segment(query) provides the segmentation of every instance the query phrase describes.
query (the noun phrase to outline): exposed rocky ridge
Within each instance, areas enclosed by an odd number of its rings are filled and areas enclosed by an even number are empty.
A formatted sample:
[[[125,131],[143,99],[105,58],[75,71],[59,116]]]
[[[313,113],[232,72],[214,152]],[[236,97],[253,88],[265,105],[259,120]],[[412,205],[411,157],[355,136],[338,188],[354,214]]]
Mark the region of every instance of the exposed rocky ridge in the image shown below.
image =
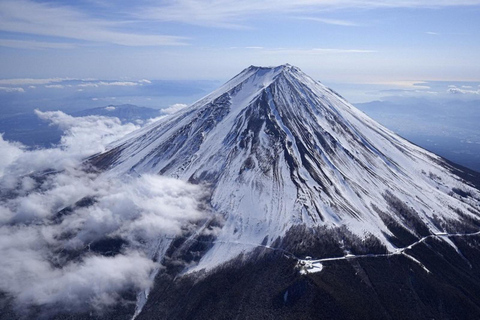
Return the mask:
[[[218,236],[218,241],[202,260],[198,268],[213,267],[234,257],[267,239],[267,244],[284,235],[292,226],[303,224],[310,226],[344,226],[360,237],[376,236],[392,251],[396,245],[392,240],[392,224],[408,229],[416,237],[432,232],[443,232],[450,221],[476,220],[479,214],[479,191],[451,172],[453,168],[441,158],[416,146],[401,138],[363,114],[332,90],[315,81],[293,66],[284,65],[271,68],[250,66],[219,89],[190,107],[133,134],[113,145],[108,152],[90,159],[91,163],[111,174],[127,174],[158,173],[205,185],[211,192],[210,202],[214,211],[224,216],[225,222]]]

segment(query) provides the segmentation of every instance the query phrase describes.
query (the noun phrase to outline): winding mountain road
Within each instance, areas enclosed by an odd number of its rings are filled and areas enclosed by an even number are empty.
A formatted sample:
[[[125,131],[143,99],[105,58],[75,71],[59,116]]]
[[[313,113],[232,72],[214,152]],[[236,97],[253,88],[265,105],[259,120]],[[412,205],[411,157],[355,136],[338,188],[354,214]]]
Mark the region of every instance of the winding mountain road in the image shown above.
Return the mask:
[[[381,254],[370,254],[358,255],[348,254],[344,256],[339,257],[335,257],[316,259],[307,258],[303,259],[298,259],[297,268],[300,268],[300,273],[304,274],[320,272],[323,268],[322,262],[367,258],[383,257],[387,257],[397,255],[402,255],[408,258],[421,266],[426,272],[430,273],[430,271],[419,261],[410,255],[409,255],[404,251],[408,250],[430,238],[459,237],[466,237],[471,236],[480,235],[480,231],[472,233],[436,233],[423,237],[417,241],[413,243],[408,246],[402,248],[398,248],[393,252]]]

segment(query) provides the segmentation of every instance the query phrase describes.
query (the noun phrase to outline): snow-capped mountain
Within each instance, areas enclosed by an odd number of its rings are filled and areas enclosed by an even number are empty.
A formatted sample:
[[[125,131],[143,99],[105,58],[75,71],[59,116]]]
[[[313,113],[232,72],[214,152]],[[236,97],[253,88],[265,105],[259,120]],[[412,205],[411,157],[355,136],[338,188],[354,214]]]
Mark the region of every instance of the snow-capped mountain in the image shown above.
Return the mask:
[[[211,191],[211,206],[215,212],[222,215],[225,221],[214,248],[204,257],[200,267],[224,262],[257,244],[269,245],[294,225],[303,224],[310,226],[345,226],[359,236],[372,235],[382,240],[390,250],[394,250],[384,213],[401,225],[410,229],[408,219],[391,212],[392,201],[404,203],[421,226],[412,232],[419,235],[430,232],[443,232],[450,219],[458,220],[479,215],[479,192],[448,171],[448,166],[441,158],[408,142],[374,121],[347,102],[335,92],[309,77],[294,66],[283,65],[274,68],[249,67],[219,89],[188,108],[134,134],[115,144],[108,153],[94,158],[93,163],[108,168],[110,174],[127,173],[155,173],[172,176],[195,183],[204,183]],[[460,197],[458,190],[470,197]],[[459,216],[459,210],[465,217]]]
[[[161,271],[157,277],[156,292],[151,293],[143,313],[148,294],[139,297],[137,313],[141,319],[158,308],[158,299],[162,300],[162,281],[179,286],[191,286],[175,279],[178,274],[191,275],[201,270],[215,274],[219,268],[251,254],[259,248],[281,251],[289,257],[302,254],[327,261],[352,258],[356,240],[362,242],[363,257],[371,257],[372,251],[380,252],[379,257],[402,254],[430,273],[423,260],[406,253],[430,241],[440,241],[466,259],[452,236],[475,236],[480,227],[480,193],[473,184],[466,182],[477,177],[448,163],[441,158],[403,139],[370,118],[350,104],[337,93],[311,78],[294,66],[283,65],[276,67],[249,67],[212,93],[189,107],[131,134],[110,146],[108,151],[90,158],[89,162],[107,175],[137,175],[152,173],[169,176],[203,186],[208,194],[207,207],[212,217],[179,244],[171,239],[161,239],[152,252],[154,259],[182,259],[186,252],[197,245],[197,259],[190,259],[167,281]],[[323,251],[314,243],[334,238],[334,245]],[[304,260],[310,271],[322,271],[321,260],[316,265]],[[289,301],[287,289],[284,298],[285,305]],[[206,299],[200,293],[196,299]],[[334,259],[327,258],[334,253]]]

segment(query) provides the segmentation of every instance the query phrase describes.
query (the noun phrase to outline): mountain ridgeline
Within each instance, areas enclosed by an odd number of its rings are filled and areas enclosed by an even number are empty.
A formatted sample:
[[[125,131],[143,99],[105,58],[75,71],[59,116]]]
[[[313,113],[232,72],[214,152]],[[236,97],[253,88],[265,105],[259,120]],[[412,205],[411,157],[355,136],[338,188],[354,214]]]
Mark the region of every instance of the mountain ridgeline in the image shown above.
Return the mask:
[[[338,94],[289,64],[270,68],[251,66],[209,95],[190,106],[134,133],[113,144],[107,152],[91,157],[88,162],[106,175],[138,175],[152,173],[169,176],[200,185],[206,190],[205,208],[210,217],[178,238],[161,240],[150,257],[164,266],[156,270],[154,287],[138,295],[135,314],[138,319],[245,319],[392,318],[478,318],[480,314],[480,256],[477,245],[480,238],[480,193],[478,189],[479,174],[456,166],[396,135],[358,110]],[[322,272],[300,274],[295,267],[307,255],[314,259],[343,258],[324,262]]]

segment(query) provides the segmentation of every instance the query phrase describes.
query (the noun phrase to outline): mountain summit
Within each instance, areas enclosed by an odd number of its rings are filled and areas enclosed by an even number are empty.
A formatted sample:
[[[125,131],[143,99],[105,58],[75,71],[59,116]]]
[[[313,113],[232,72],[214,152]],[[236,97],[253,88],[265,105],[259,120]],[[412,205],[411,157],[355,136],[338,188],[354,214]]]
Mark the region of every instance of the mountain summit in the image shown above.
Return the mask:
[[[337,93],[309,77],[296,67],[287,64],[276,67],[248,67],[220,88],[192,105],[128,136],[115,144],[105,153],[92,157],[89,162],[110,175],[153,173],[170,176],[204,186],[208,193],[208,207],[215,216],[215,233],[205,241],[191,236],[190,241],[208,243],[195,263],[181,271],[190,275],[200,270],[209,272],[233,259],[250,254],[258,248],[288,251],[291,257],[298,254],[335,255],[349,254],[354,250],[347,240],[354,238],[363,243],[364,254],[369,254],[369,242],[387,256],[396,252],[404,253],[408,245],[434,238],[463,255],[448,234],[473,232],[480,228],[480,192],[465,180],[473,177],[439,157],[403,139],[373,120],[350,104]],[[332,238],[336,249],[315,250],[315,239],[320,242]],[[161,261],[174,243],[165,240],[157,258]],[[410,259],[427,270],[419,257]],[[204,224],[196,234],[201,234],[211,221]],[[331,230],[343,230],[334,236]],[[286,292],[285,304],[290,303]]]
[[[211,207],[226,218],[219,239],[258,244],[270,244],[295,224],[335,226],[343,225],[358,235],[369,233],[380,239],[391,249],[387,221],[393,220],[410,230],[407,221],[391,211],[391,201],[402,203],[413,213],[415,222],[422,226],[412,232],[422,236],[430,231],[443,232],[442,224],[448,224],[448,219],[462,219],[457,212],[462,211],[467,216],[480,214],[473,197],[480,197],[476,190],[448,171],[448,165],[439,157],[416,146],[396,135],[361,112],[336,93],[308,76],[297,68],[288,64],[276,67],[249,67],[216,91],[186,109],[164,119],[120,141],[107,154],[93,158],[93,163],[116,173],[157,173],[207,185],[211,194]],[[230,258],[246,249],[237,244],[232,248],[226,244],[222,244],[226,249],[221,259]],[[462,190],[461,194],[473,195],[468,200],[451,190]]]

